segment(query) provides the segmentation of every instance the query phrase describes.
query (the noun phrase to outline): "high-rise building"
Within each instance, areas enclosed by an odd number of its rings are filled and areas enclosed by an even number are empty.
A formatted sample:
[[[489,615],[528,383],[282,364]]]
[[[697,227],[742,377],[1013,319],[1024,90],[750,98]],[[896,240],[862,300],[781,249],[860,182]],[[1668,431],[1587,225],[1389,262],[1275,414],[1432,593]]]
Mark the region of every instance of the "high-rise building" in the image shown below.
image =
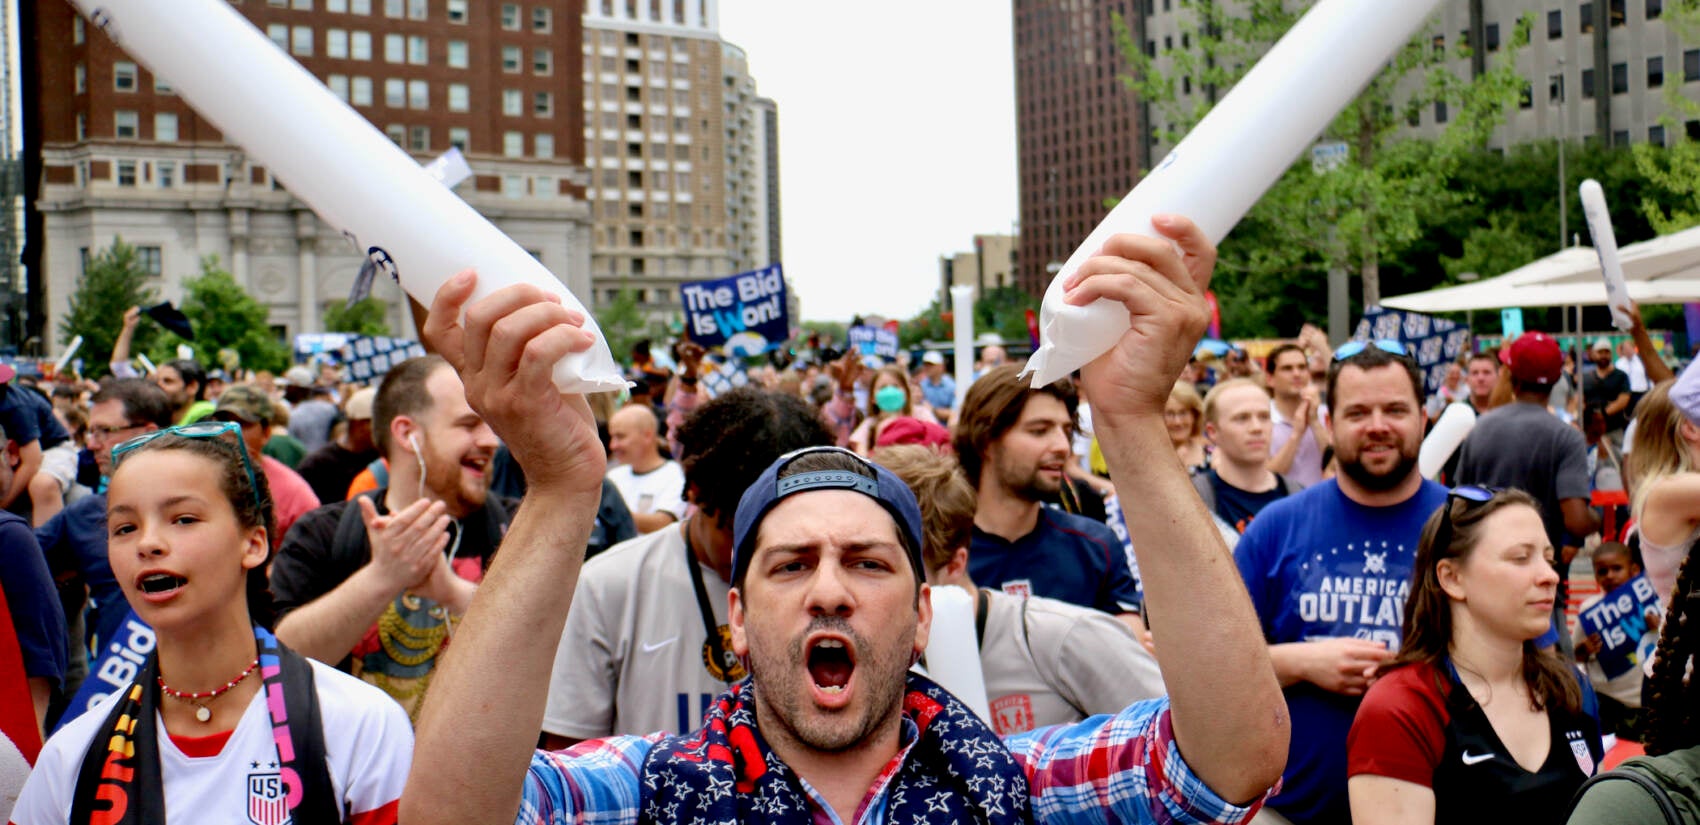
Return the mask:
[[[274,179],[264,165],[227,140],[174,92],[168,79],[155,76],[60,0],[38,0],[36,15],[36,85],[25,89],[40,122],[41,190],[35,205],[45,226],[43,281],[48,318],[62,317],[85,256],[121,238],[136,248],[163,298],[179,298],[181,279],[198,274],[201,257],[215,254],[250,294],[269,307],[271,327],[281,336],[320,331],[325,308],[346,298],[365,256]],[[566,82],[581,44],[581,0],[528,0],[524,3],[457,0],[250,0],[232,6],[367,119],[422,162],[458,146],[475,174],[455,190],[581,296],[589,296],[589,214],[585,202],[581,86]],[[394,284],[380,284],[373,294],[391,303],[391,325],[400,331],[410,324]],[[373,209],[406,209],[379,190],[370,193]]]
[[[940,283],[937,298],[941,307],[953,308],[949,292],[950,287],[969,285],[976,287],[975,300],[982,298],[991,290],[1017,285],[1018,249],[1018,237],[1006,234],[980,234],[973,237],[973,251],[961,251],[940,257]]]
[[[731,275],[778,261],[777,109],[772,102],[756,95],[743,50],[720,40],[716,0],[589,0],[584,13],[584,71],[585,139],[594,221],[592,270],[595,301],[615,300],[623,290],[632,290],[643,313],[656,320],[674,320],[683,315],[679,287],[688,282]]]
[[[1126,195],[1148,164],[1138,103],[1117,77],[1126,71],[1112,21],[1117,14],[1126,21],[1136,39],[1144,39],[1143,18],[1138,12],[1138,0],[1017,0],[1013,3],[1020,217],[1018,284],[1034,294],[1041,294],[1050,280],[1050,266],[1065,261],[1109,210],[1105,200]]]

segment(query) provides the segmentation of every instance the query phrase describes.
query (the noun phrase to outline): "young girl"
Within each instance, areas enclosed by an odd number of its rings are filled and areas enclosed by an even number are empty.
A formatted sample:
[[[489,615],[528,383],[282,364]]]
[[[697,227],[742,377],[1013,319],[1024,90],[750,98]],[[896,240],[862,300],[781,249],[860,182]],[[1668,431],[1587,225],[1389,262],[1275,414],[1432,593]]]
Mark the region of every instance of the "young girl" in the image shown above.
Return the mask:
[[[1572,794],[1594,770],[1603,754],[1597,724],[1587,709],[1593,693],[1574,669],[1532,643],[1548,630],[1558,579],[1537,503],[1524,492],[1459,488],[1426,524],[1416,556],[1414,579],[1404,614],[1404,634],[1399,655],[1383,668],[1362,702],[1348,738],[1348,790],[1355,823],[1424,823],[1513,822],[1537,825],[1562,821]]]
[[[871,383],[866,416],[850,437],[851,446],[859,455],[868,456],[876,444],[879,427],[887,420],[898,417],[914,417],[924,421],[937,423],[928,406],[913,404],[908,375],[901,366],[887,365],[877,370]]]
[[[392,823],[411,758],[412,736],[402,709],[372,686],[282,648],[268,630],[270,607],[264,569],[272,548],[270,500],[263,475],[255,473],[236,424],[208,421],[151,433],[116,446],[108,492],[108,540],[110,564],[130,604],[158,636],[153,652],[138,668],[135,680],[60,730],[47,742],[11,816],[16,825],[209,822]]]
[[[1661,599],[1669,604],[1680,562],[1700,535],[1700,427],[1694,419],[1700,417],[1694,385],[1700,384],[1700,371],[1690,366],[1675,383],[1660,383],[1637,405],[1633,450],[1627,459],[1627,481],[1631,490],[1631,515],[1638,529],[1645,572]],[[1689,399],[1685,404],[1677,404],[1679,398]]]

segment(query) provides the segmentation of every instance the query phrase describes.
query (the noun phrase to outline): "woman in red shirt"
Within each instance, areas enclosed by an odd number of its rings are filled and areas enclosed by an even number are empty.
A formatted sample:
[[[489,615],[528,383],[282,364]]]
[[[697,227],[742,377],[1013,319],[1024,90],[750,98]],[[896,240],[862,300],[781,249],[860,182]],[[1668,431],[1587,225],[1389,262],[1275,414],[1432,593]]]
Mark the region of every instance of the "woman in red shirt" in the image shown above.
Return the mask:
[[[1525,493],[1464,486],[1427,523],[1418,549],[1411,592],[1406,603],[1402,647],[1366,694],[1348,738],[1348,787],[1354,823],[1562,822],[1575,789],[1594,771],[1602,755],[1591,690],[1576,669],[1533,643],[1548,630],[1558,579],[1537,502]]]

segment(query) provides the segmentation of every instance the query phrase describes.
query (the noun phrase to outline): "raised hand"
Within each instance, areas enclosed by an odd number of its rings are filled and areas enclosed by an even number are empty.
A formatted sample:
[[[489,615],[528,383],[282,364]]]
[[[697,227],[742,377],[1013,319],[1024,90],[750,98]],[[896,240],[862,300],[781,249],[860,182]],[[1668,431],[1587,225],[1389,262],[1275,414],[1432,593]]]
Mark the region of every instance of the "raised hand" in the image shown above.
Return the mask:
[[[371,550],[371,563],[394,591],[416,588],[427,579],[438,562],[444,559],[444,551],[449,540],[449,517],[443,502],[426,499],[419,499],[400,511],[386,515],[378,515],[372,497],[360,496],[357,500],[366,529]]]
[[[828,371],[840,389],[847,392],[853,388],[864,369],[860,354],[853,349],[847,351],[837,360],[828,365]]]
[[[552,382],[553,365],[567,355],[589,349],[596,339],[584,328],[584,314],[564,308],[558,297],[529,285],[514,285],[468,305],[477,277],[470,269],[453,277],[436,294],[422,333],[461,376],[468,402],[507,445],[518,463],[525,468],[530,489],[554,488],[570,492],[599,492],[607,464],[592,412],[582,396],[562,394]]]

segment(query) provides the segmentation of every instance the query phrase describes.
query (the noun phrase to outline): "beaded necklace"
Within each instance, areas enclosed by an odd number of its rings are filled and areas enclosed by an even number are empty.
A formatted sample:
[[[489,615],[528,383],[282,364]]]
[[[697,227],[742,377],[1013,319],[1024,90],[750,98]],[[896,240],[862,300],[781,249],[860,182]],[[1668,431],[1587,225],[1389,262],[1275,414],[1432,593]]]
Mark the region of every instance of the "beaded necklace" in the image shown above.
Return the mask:
[[[196,707],[194,715],[198,722],[209,723],[213,715],[206,703],[231,690],[255,671],[260,663],[257,656],[241,673],[221,687],[206,691],[188,692],[173,689],[165,683],[162,676],[157,676],[156,680],[162,693],[171,698],[188,703]]]

